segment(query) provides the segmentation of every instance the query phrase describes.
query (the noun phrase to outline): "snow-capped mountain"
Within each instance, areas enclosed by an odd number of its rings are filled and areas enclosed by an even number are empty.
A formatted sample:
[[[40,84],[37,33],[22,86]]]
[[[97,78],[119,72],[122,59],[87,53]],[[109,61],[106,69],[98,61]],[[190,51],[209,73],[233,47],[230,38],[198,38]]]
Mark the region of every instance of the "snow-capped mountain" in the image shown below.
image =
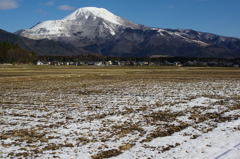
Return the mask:
[[[78,9],[61,20],[54,20],[41,22],[29,29],[18,30],[15,34],[32,39],[38,40],[41,39],[47,39],[69,43],[79,48],[83,48],[90,51],[104,55],[115,56],[139,56],[162,55],[185,56],[210,56],[219,57],[240,56],[240,39],[226,37],[208,33],[198,32],[193,30],[153,28],[134,23],[126,19],[117,16],[106,10],[107,9],[92,7],[87,7]]]
[[[101,8],[89,7],[84,7],[86,8],[81,8],[75,11],[64,18],[60,20],[45,21],[38,24],[29,29],[17,31],[16,34],[36,40],[45,38],[53,40],[64,41],[71,41],[73,44],[75,40],[79,41],[80,40],[88,40],[91,44],[91,40],[94,44],[97,38],[100,43],[113,36],[118,32],[123,29],[127,28],[138,29],[147,28],[142,25],[137,24],[115,15],[105,9]],[[84,44],[81,45],[84,46]]]

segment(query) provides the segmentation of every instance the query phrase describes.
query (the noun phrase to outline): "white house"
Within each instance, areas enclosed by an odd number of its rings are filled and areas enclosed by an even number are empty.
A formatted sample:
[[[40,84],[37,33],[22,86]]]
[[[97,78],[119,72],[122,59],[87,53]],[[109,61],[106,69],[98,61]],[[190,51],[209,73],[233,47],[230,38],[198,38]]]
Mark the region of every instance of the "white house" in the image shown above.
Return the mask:
[[[107,66],[112,65],[112,61],[107,61],[106,64]]]
[[[39,61],[35,64],[38,65],[43,65],[43,62],[41,61]]]

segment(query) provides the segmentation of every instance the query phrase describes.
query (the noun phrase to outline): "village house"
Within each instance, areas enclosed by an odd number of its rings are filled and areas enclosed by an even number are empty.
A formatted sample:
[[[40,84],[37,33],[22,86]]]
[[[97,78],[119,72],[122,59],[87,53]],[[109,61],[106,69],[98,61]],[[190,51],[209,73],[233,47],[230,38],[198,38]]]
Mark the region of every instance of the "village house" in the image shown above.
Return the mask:
[[[114,66],[120,66],[121,64],[121,63],[117,61],[113,61],[112,64]]]
[[[112,65],[112,61],[107,61],[104,63],[108,66]]]
[[[181,66],[183,65],[179,62],[174,62],[173,65],[176,66]]]
[[[103,62],[102,61],[98,61],[93,64],[96,66],[103,66]]]
[[[45,61],[37,61],[36,65],[49,65],[49,62]]]

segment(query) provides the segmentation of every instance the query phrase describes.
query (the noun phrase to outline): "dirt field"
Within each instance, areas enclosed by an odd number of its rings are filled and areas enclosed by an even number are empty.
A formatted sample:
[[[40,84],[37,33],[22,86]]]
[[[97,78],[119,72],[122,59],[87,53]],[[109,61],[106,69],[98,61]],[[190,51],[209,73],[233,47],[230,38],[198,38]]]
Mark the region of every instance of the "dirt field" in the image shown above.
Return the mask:
[[[239,120],[240,114],[240,69],[234,68],[206,68],[184,67],[91,67],[69,66],[0,66],[0,114],[1,118],[0,133],[0,158],[90,158],[97,159],[114,157],[119,158],[159,158],[169,152],[167,157],[189,157],[186,155],[203,152],[202,148],[193,152],[179,152],[178,156],[172,152],[183,145],[195,141],[205,134],[213,132],[219,128],[219,124]],[[213,157],[210,151],[214,148],[214,144],[206,146],[205,153],[200,153],[205,157]],[[239,127],[225,128],[225,132],[229,131],[239,133],[240,129],[240,123]],[[165,137],[173,137],[166,141],[153,144],[155,140],[165,139]]]

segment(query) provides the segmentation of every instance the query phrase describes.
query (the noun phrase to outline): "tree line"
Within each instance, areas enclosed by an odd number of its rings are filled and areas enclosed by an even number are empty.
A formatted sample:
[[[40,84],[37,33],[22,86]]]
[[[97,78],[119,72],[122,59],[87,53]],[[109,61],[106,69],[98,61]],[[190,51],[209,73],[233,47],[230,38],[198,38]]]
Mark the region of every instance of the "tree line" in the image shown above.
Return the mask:
[[[35,53],[33,52],[28,51],[24,49],[22,49],[16,44],[14,44],[8,41],[3,41],[5,42],[0,42],[0,63],[35,63],[37,61],[37,57]]]
[[[72,62],[76,62],[81,61],[85,62],[94,61],[92,62],[99,61],[132,61],[141,62],[145,61],[160,62],[168,61],[169,62],[177,62],[175,61],[182,63],[189,61],[194,61],[194,60],[199,61],[212,62],[210,61],[218,62],[222,60],[229,61],[229,62],[234,61],[239,61],[240,59],[240,58],[223,59],[219,58],[209,57],[173,57],[169,56],[165,57],[158,57],[154,58],[148,57],[108,57],[96,54],[77,55],[71,56],[38,56],[33,52],[28,51],[24,49],[22,49],[16,44],[14,44],[8,41],[3,41],[5,42],[0,42],[0,64],[3,63],[36,63],[38,60],[43,61],[47,61]]]
[[[219,62],[223,60],[231,62],[232,61],[240,60],[240,58],[236,58],[226,59],[210,57],[171,57],[173,56],[165,57],[159,57],[155,58],[147,57],[108,57],[96,54],[86,54],[88,55],[83,55],[65,56],[38,56],[38,60],[43,61],[50,61],[69,62],[69,61],[73,62],[84,61],[82,62],[97,61],[132,61],[141,62],[145,61],[160,62],[168,61],[169,62],[177,62],[175,61],[182,63],[189,61],[194,61],[194,60],[198,61],[211,62]]]

